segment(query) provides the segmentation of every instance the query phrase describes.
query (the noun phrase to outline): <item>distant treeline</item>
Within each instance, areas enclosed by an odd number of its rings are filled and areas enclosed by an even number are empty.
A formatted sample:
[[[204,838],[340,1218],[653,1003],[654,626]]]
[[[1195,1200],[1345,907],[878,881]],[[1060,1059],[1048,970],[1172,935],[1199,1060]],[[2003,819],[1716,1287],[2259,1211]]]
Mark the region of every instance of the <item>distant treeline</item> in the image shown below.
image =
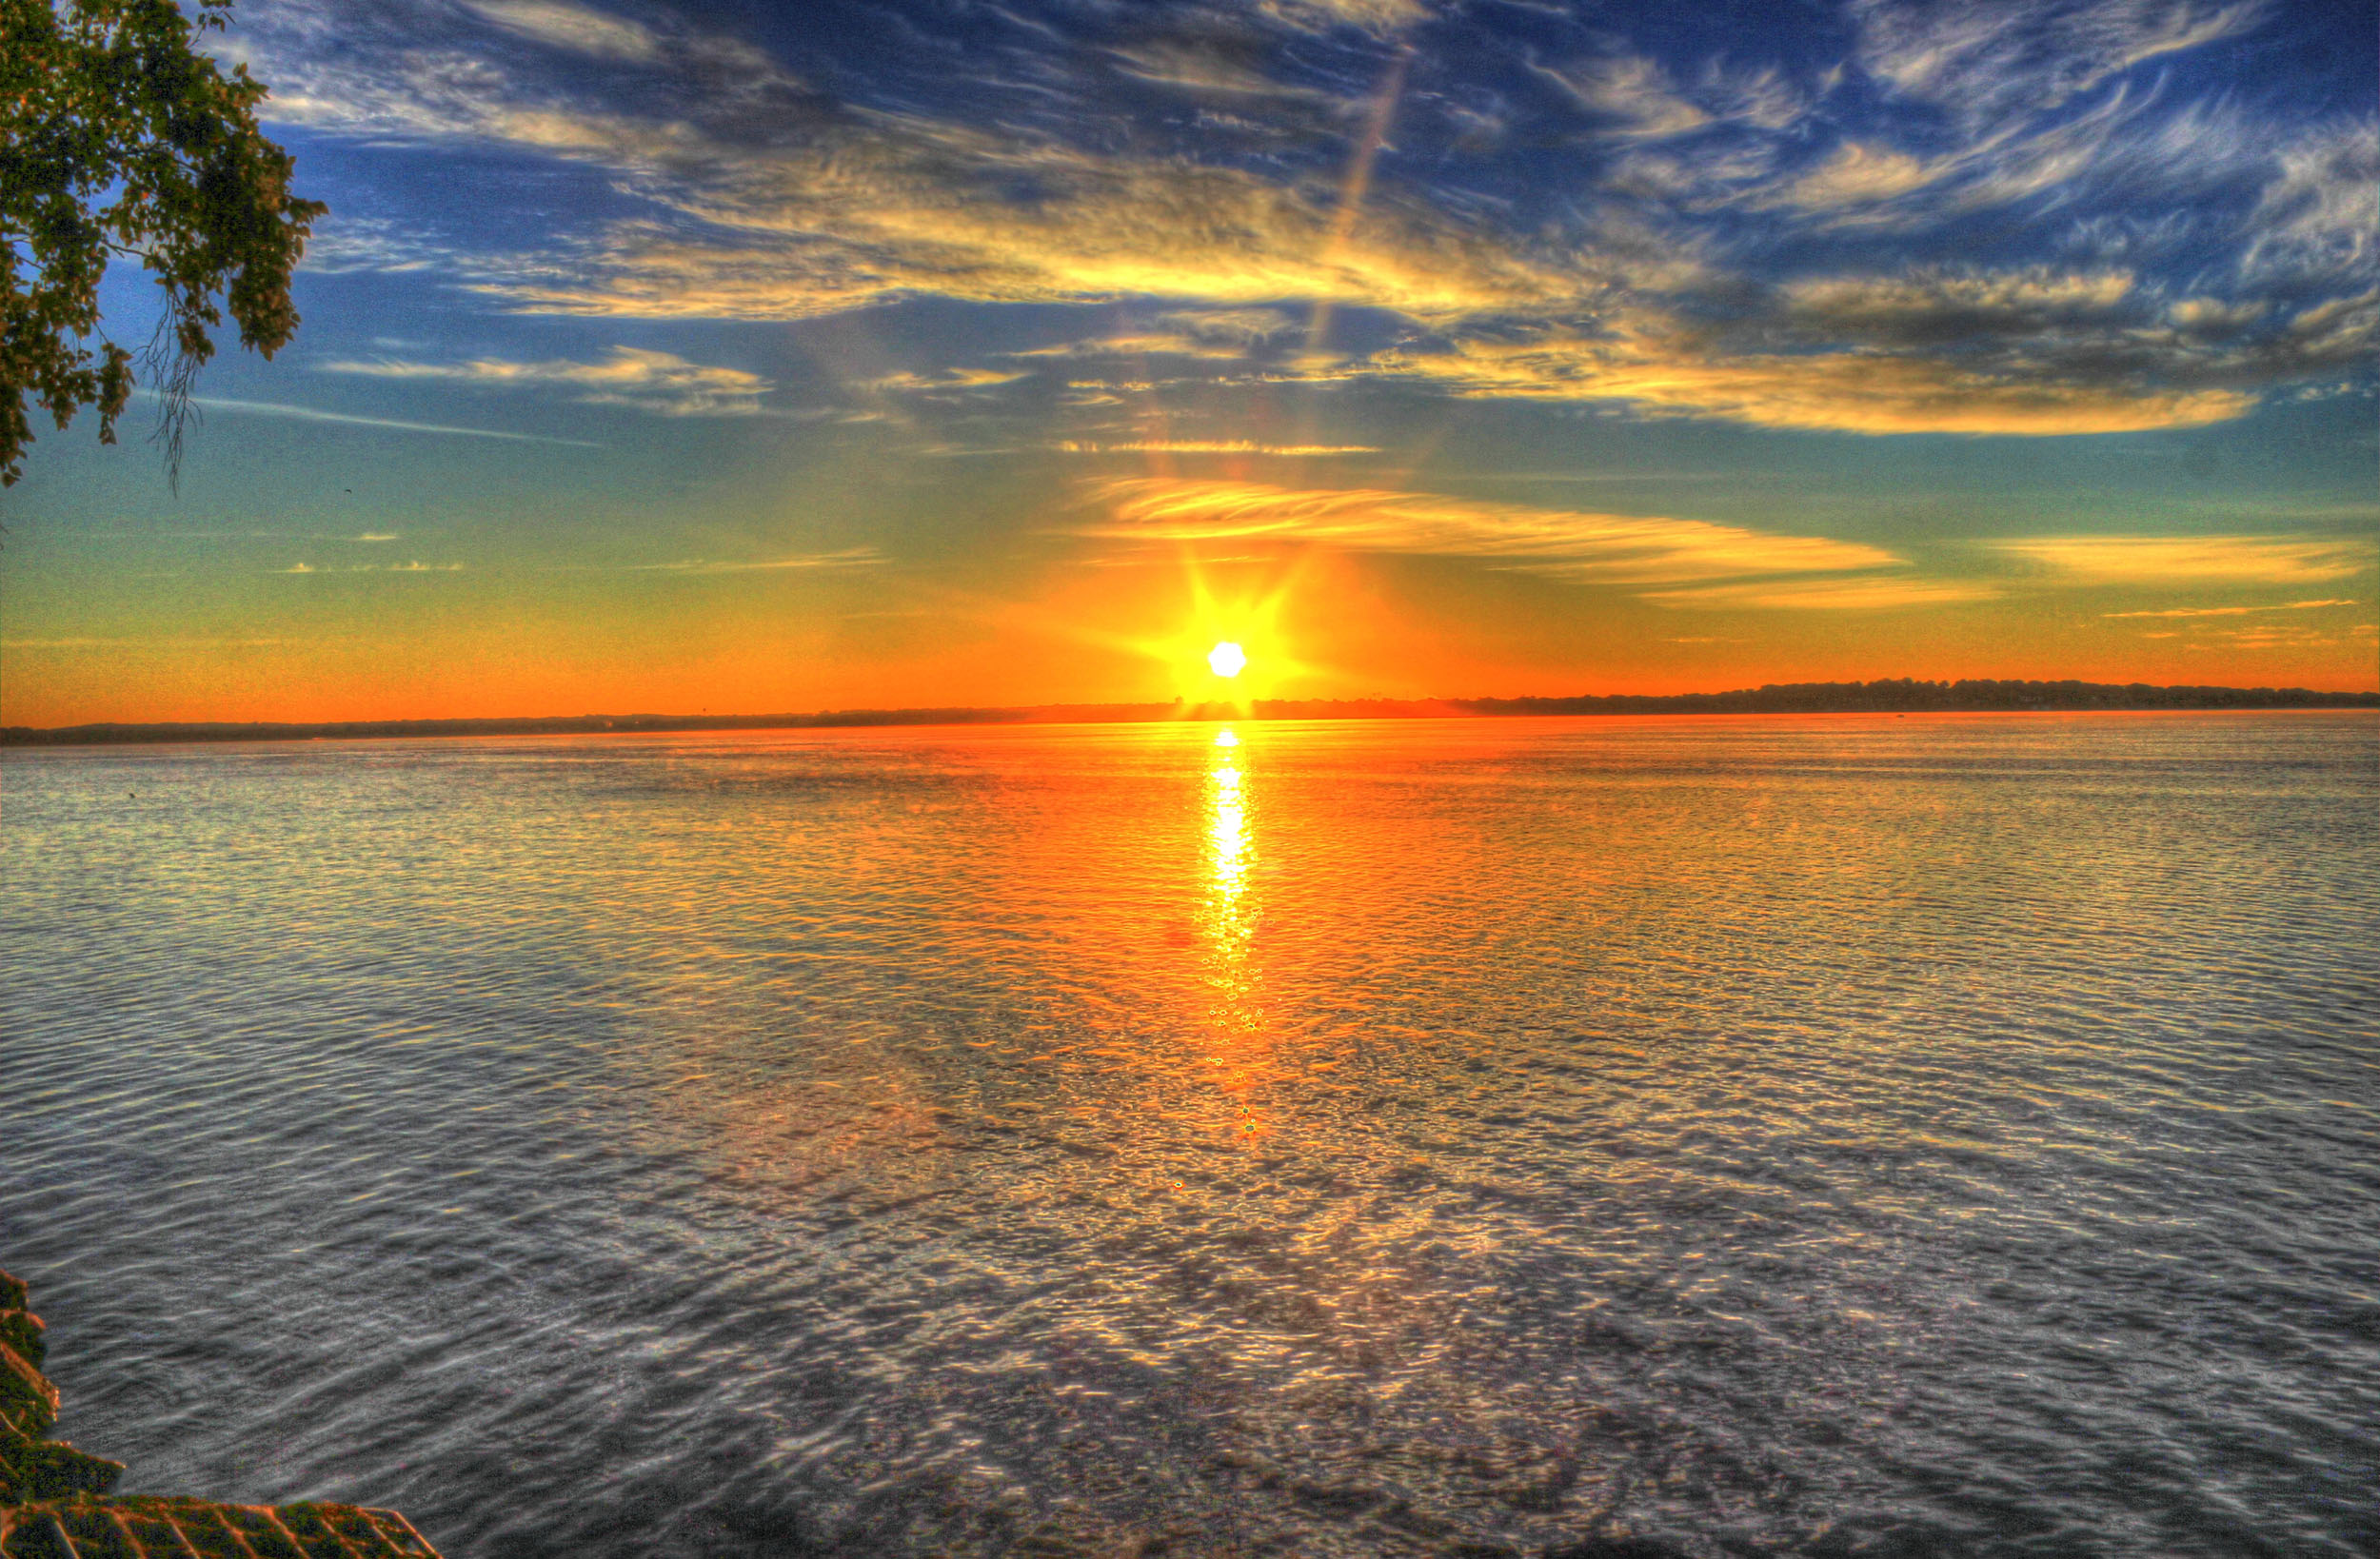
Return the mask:
[[[2380,708],[2380,693],[1998,680],[1897,681],[1776,684],[1720,693],[1436,700],[1260,700],[1248,708],[1230,703],[1067,704],[1007,708],[924,708],[740,716],[639,715],[328,722],[305,724],[230,723],[89,724],[59,728],[0,727],[0,746],[637,733],[905,725],[1141,722],[1175,720],[1397,719],[1497,716],[1864,713]]]
[[[2189,686],[1973,679],[1944,682],[1899,679],[1869,681],[1775,684],[1732,692],[1657,696],[1626,695],[1458,701],[1458,707],[1468,713],[1504,715],[1683,713],[1977,712],[2191,709],[2380,708],[2380,693],[2320,692],[2302,688]]]

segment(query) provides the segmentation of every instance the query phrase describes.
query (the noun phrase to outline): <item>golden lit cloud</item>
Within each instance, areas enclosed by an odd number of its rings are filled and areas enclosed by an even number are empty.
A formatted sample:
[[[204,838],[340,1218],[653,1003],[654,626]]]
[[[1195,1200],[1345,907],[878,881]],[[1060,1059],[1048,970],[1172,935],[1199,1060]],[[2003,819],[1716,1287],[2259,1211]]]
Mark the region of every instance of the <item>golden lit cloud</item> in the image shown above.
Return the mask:
[[[1320,545],[1352,550],[1487,559],[1585,580],[1638,583],[1894,566],[1904,560],[1874,546],[1821,538],[1776,535],[1700,521],[1560,510],[1397,491],[1293,489],[1250,483],[1131,479],[1106,483],[1099,492],[1110,518],[1081,528],[1085,534],[1153,542],[1255,541]]]
[[[2186,619],[2248,615],[2283,611],[2305,610],[2357,605],[2357,601],[2345,599],[2321,599],[2261,606],[2237,606],[2177,608],[2102,613],[2108,619]]]
[[[1246,441],[1218,440],[1144,440],[1140,441],[1101,443],[1082,441],[1061,441],[1050,446],[1057,452],[1080,454],[1149,453],[1249,454],[1275,457],[1327,457],[1380,454],[1384,450],[1376,445],[1274,445]]]
[[[693,184],[654,185],[654,194],[729,235],[698,245],[652,225],[622,224],[567,276],[486,283],[487,289],[535,308],[591,314],[788,319],[839,311],[900,293],[927,293],[978,302],[1079,302],[1135,296],[1192,299],[1237,306],[1294,298],[1381,306],[1424,319],[1575,305],[1612,278],[1613,266],[1544,261],[1412,202],[1373,198],[1359,211],[1339,208],[1334,191],[1285,186],[1241,170],[1174,162],[1127,160],[883,115],[863,134],[792,149],[729,148],[594,116],[534,115],[501,126],[505,135],[562,154],[702,170]],[[990,197],[989,187],[1023,184],[1037,191],[1030,202]]]
[[[1993,375],[1934,357],[1876,351],[1716,354],[1680,336],[1620,334],[1609,339],[1552,338],[1522,342],[1458,341],[1442,349],[1390,352],[1373,361],[1382,372],[1428,380],[1465,397],[1624,402],[1648,414],[1709,416],[1763,426],[1884,434],[1919,433],[2077,435],[2203,425],[2243,415],[2254,403],[2247,394],[2226,389],[2169,390],[2064,382],[2034,372]]]
[[[2380,557],[2370,540],[2309,536],[2224,536],[2205,537],[2075,536],[2005,540],[1987,543],[1995,550],[2052,568],[2079,581],[2096,583],[2145,584],[2188,582],[2251,583],[2299,583],[2344,578],[2372,566]]]
[[[883,392],[931,394],[959,394],[992,388],[1015,383],[1028,376],[1023,372],[962,367],[956,367],[931,373],[901,372],[863,382],[858,387]]]
[[[681,560],[658,563],[621,565],[615,571],[707,574],[877,567],[885,561],[874,547],[863,547],[765,560]]]

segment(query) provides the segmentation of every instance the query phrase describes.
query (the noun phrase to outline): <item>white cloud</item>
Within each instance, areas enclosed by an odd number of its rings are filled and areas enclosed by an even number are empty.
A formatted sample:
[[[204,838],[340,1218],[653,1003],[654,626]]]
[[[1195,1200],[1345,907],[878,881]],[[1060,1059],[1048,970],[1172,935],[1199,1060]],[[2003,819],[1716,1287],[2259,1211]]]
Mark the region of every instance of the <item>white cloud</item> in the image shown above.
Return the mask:
[[[414,433],[558,444],[599,449],[605,445],[587,441],[333,412],[295,405],[210,397],[191,397],[192,404],[204,412],[218,411],[379,428]]]
[[[2375,247],[2380,245],[2380,119],[2318,126],[2277,151],[2278,175],[2265,188],[2253,215],[2253,237],[2242,260],[2242,270],[2251,275],[2303,274],[2368,281]]]
[[[1906,95],[1936,102],[1972,120],[2044,112],[2144,61],[2211,44],[2246,30],[2264,10],[2256,3],[2218,5],[2196,0],[1854,0],[1851,12],[1861,29],[1857,59],[1869,74]]]
[[[445,365],[388,359],[328,362],[321,365],[325,371],[402,380],[437,380],[490,386],[560,385],[573,392],[572,399],[585,403],[623,405],[665,415],[748,415],[760,409],[760,397],[772,387],[767,379],[744,370],[693,364],[668,353],[618,346],[607,360],[596,364],[569,361],[522,362],[486,358]]]
[[[1532,65],[1537,74],[1561,89],[1577,107],[1613,123],[1621,133],[1653,137],[1670,136],[1699,128],[1711,123],[1711,115],[1678,93],[1667,71],[1654,59],[1628,55],[1586,60],[1562,69]]]

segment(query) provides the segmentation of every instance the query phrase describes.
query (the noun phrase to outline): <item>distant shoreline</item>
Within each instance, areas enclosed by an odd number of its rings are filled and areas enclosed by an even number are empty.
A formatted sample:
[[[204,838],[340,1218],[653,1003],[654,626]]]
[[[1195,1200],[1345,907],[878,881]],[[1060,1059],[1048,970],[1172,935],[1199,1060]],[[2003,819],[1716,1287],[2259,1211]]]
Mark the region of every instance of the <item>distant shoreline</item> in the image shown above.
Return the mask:
[[[0,727],[0,747],[677,732],[941,725],[1119,723],[1229,720],[1380,720],[1475,717],[1609,715],[2099,712],[2174,710],[2380,709],[2380,692],[1975,680],[1943,682],[1901,679],[1876,681],[1779,684],[1719,693],[1435,700],[1259,700],[1253,702],[1058,704],[1002,708],[922,708],[733,716],[647,714],[293,723],[234,722],[100,723],[53,728]]]

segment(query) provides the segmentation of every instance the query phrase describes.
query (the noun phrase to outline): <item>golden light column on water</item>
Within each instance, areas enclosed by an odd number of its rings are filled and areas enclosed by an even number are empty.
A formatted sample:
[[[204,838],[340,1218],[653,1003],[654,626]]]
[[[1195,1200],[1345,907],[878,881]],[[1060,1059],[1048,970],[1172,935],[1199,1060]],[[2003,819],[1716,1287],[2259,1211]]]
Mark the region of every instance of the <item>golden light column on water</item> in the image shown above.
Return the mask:
[[[1259,918],[1250,898],[1250,878],[1258,857],[1249,816],[1251,795],[1239,735],[1227,726],[1213,737],[1205,790],[1205,889],[1200,916],[1206,949],[1206,978],[1212,992],[1210,1020],[1217,1049],[1211,1058],[1225,1091],[1242,1095],[1233,1132],[1240,1136],[1255,1135],[1259,1128],[1243,1096],[1261,1062],[1266,1027],[1260,1005],[1254,942]]]

